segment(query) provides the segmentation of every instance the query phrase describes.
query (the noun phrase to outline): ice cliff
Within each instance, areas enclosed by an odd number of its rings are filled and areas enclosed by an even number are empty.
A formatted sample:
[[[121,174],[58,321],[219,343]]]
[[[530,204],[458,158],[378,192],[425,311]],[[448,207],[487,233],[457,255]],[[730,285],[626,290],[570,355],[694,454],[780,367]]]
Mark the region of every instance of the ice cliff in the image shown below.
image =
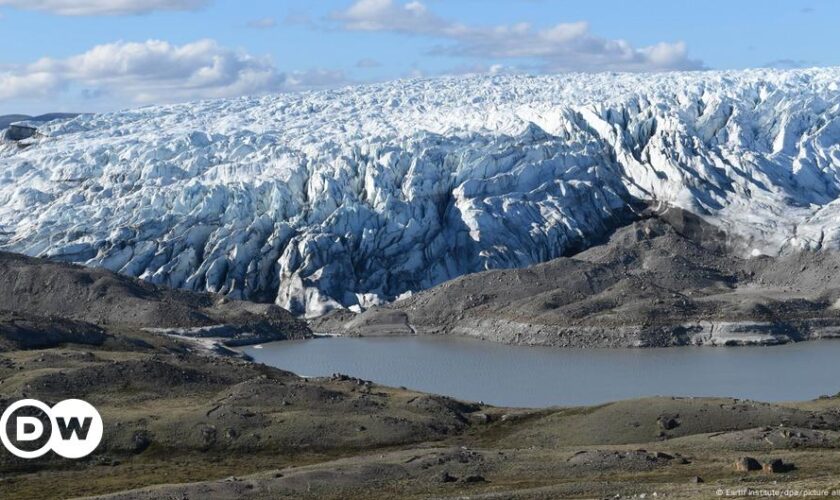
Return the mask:
[[[0,145],[0,245],[2,249],[103,267],[165,285],[275,302],[297,313],[317,315],[336,307],[364,307],[468,273],[489,268],[524,266],[554,258],[597,239],[636,200],[673,204],[703,216],[739,240],[746,253],[767,254],[840,247],[840,68],[812,70],[539,76],[484,76],[404,81],[308,93],[197,102],[83,116],[41,127],[42,136],[31,146]]]

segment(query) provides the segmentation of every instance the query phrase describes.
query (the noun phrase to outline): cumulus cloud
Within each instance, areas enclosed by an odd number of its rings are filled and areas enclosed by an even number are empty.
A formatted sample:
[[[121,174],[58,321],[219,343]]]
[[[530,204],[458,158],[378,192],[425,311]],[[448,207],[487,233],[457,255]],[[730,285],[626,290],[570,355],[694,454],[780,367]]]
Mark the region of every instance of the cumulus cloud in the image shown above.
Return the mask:
[[[168,102],[192,99],[233,96],[335,85],[345,81],[343,73],[317,70],[305,72],[284,73],[279,71],[269,57],[258,57],[218,45],[215,41],[207,39],[178,46],[164,41],[150,40],[143,42],[117,42],[97,46],[84,53],[62,59],[45,58],[28,65],[0,72],[0,100],[36,98],[52,96],[59,92],[81,87],[83,97],[94,98],[106,95],[124,101],[136,103]]]
[[[683,69],[699,69],[703,67],[700,61],[689,58],[686,45],[682,42],[670,43],[664,42],[645,47],[635,47],[622,39],[609,39],[592,34],[587,22],[562,23],[543,29],[537,29],[527,22],[486,27],[467,25],[449,21],[435,14],[419,1],[415,0],[405,3],[388,0],[358,0],[345,10],[333,13],[332,18],[342,29],[353,31],[390,32],[434,37],[446,40],[451,43],[434,48],[431,53],[464,57],[490,59],[534,59],[545,71],[568,71],[572,70],[593,71],[603,70],[640,71]]]
[[[210,0],[0,0],[0,6],[8,6],[20,9],[43,11],[58,15],[67,16],[129,15],[144,14],[156,11],[174,11],[197,10],[207,5]]]
[[[415,34],[439,34],[446,31],[450,27],[449,23],[432,13],[420,1],[413,1],[403,4],[397,4],[390,0],[358,0],[344,11],[335,13],[332,17],[343,22],[346,29],[360,31],[391,31]]]
[[[25,96],[35,98],[42,98],[47,96],[61,86],[61,80],[54,75],[47,73],[37,71],[23,74],[5,73],[0,73],[0,101],[12,99]]]

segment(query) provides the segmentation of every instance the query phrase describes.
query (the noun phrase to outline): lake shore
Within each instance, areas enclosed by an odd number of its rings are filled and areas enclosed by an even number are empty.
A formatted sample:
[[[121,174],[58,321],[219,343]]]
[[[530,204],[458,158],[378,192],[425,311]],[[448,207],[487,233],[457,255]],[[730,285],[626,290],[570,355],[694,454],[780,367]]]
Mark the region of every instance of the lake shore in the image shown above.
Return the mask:
[[[765,401],[781,401],[815,398],[840,391],[840,370],[835,361],[840,355],[840,340],[824,340],[763,347],[741,346],[715,348],[694,346],[647,349],[567,348],[506,345],[462,337],[420,335],[408,337],[339,337],[261,344],[258,349],[245,347],[237,349],[254,361],[309,377],[318,377],[341,373],[382,384],[441,394],[463,400],[481,401],[500,406],[533,408],[555,406],[604,404],[612,401],[650,396],[724,396]]]
[[[653,397],[586,406],[529,409],[497,407],[382,385],[347,375],[302,378],[285,371],[235,358],[212,357],[181,340],[147,332],[123,332],[99,347],[72,346],[0,353],[0,395],[5,401],[29,397],[51,402],[71,395],[94,403],[105,421],[104,441],[91,457],[70,464],[49,456],[29,462],[0,456],[0,494],[5,498],[86,497],[145,499],[165,497],[322,498],[330,499],[487,497],[530,498],[657,495],[692,498],[713,496],[717,488],[835,486],[832,478],[840,475],[840,398],[828,397],[803,402],[767,403],[731,398]],[[784,472],[738,471],[735,464],[747,455],[763,465],[779,459],[796,467]]]
[[[676,497],[710,497],[720,488],[767,487],[834,487],[840,472],[840,399],[828,396],[810,401],[765,403],[731,398],[646,397],[592,405],[567,405],[533,409],[493,405],[386,385],[343,373],[304,379],[288,371],[217,352],[213,347],[216,325],[231,325],[234,338],[255,340],[251,332],[273,332],[269,339],[305,339],[313,335],[307,325],[276,306],[227,300],[217,296],[166,289],[103,271],[0,253],[5,311],[0,314],[0,402],[32,398],[51,403],[78,397],[96,406],[104,421],[104,439],[90,457],[70,462],[51,454],[30,461],[0,454],[0,497],[9,498],[89,497],[143,499],[163,497],[333,499],[502,497],[507,498],[629,497],[656,493]],[[694,350],[702,353],[734,354],[733,363],[750,354],[812,345],[807,343],[781,347]],[[606,350],[618,356],[656,355],[664,349]],[[778,382],[779,370],[758,371],[767,386]],[[406,363],[401,357],[377,356],[371,364]],[[542,365],[525,363],[507,364],[526,374]],[[767,466],[767,471],[749,471],[736,464]],[[475,342],[484,348],[510,349],[502,344]],[[312,341],[321,344],[359,340],[338,338]],[[523,349],[543,356],[551,348]],[[426,372],[447,375],[427,362]],[[681,347],[672,352],[691,354],[692,347]],[[683,373],[682,378],[702,379],[702,375]],[[797,378],[805,393],[808,378]]]

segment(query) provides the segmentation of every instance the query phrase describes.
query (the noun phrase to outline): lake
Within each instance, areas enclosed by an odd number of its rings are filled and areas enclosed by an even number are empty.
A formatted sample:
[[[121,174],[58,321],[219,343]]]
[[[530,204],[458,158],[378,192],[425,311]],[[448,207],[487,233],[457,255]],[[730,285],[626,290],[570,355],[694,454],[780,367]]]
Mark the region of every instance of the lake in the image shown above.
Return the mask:
[[[404,386],[412,389],[502,406],[525,407],[588,405],[646,396],[725,396],[766,401],[804,400],[840,392],[840,341],[815,341],[768,347],[693,347],[642,349],[571,349],[506,345],[463,338],[423,337],[349,338],[339,337],[269,343],[257,348],[251,346],[240,349],[257,361],[305,376],[326,376],[337,372],[391,386]]]

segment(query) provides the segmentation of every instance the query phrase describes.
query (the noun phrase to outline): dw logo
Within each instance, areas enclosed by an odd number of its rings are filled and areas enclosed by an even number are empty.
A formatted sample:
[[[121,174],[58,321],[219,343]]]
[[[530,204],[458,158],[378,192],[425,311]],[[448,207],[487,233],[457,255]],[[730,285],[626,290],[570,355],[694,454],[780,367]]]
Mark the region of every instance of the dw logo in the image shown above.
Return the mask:
[[[0,418],[0,440],[9,452],[21,458],[28,459],[38,458],[51,450],[63,457],[70,459],[82,458],[93,452],[100,443],[103,433],[103,422],[97,410],[87,402],[76,399],[70,399],[59,402],[51,408],[43,402],[32,399],[24,399],[14,403],[5,410]]]

